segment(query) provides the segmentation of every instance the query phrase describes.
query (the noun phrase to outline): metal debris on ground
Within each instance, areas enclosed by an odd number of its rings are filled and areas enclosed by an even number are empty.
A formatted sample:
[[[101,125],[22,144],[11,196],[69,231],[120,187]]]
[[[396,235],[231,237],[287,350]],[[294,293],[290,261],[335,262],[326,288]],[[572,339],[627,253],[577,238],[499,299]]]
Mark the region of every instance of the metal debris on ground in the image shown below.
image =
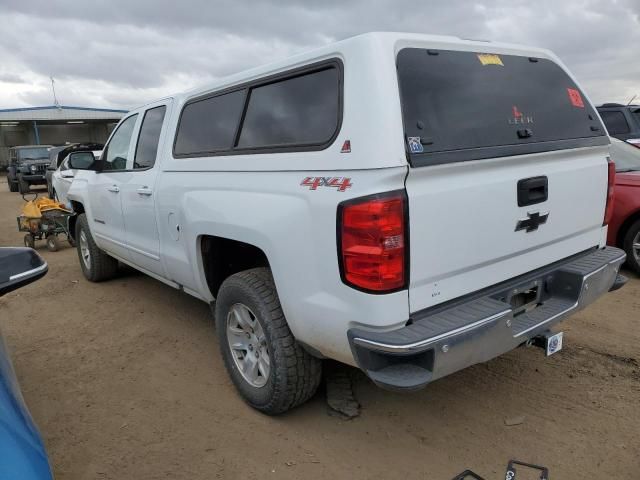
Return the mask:
[[[353,391],[353,385],[351,376],[348,367],[336,364],[332,362],[327,362],[327,368],[325,368],[326,397],[329,410],[329,414],[337,415],[346,419],[352,419],[360,415],[360,405],[355,398]]]
[[[518,416],[504,419],[504,422],[506,426],[514,426],[519,425],[524,423],[526,418],[523,414],[522,416]]]

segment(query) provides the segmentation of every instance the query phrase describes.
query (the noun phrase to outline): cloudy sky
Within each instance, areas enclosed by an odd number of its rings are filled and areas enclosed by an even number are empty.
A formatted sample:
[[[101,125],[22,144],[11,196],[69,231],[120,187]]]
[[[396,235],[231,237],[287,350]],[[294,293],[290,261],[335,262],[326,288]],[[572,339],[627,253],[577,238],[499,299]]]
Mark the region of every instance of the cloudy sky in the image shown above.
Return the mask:
[[[378,30],[445,34],[535,45],[553,49],[572,70],[595,102],[614,101],[627,102],[634,93],[640,95],[640,0],[495,0],[491,1],[451,0],[324,0],[320,1],[282,0],[0,0],[0,108],[53,104],[49,76],[54,76],[60,102],[67,105],[130,108],[152,99],[200,85],[219,77],[363,32]]]

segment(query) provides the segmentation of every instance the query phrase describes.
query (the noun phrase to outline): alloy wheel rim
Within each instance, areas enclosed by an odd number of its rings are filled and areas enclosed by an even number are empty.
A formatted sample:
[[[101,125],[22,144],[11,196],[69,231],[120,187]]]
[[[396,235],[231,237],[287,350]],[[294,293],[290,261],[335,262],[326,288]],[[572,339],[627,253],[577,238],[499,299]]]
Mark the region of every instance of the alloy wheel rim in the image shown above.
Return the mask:
[[[231,353],[235,364],[245,381],[257,388],[263,387],[267,383],[271,370],[270,366],[271,361],[263,328],[255,314],[245,305],[240,302],[232,305],[227,316],[226,334]]]
[[[632,247],[634,257],[637,263],[640,264],[640,230],[636,235],[633,240]]]
[[[87,236],[85,232],[81,230],[79,240],[81,257],[86,269],[90,269],[90,253]]]

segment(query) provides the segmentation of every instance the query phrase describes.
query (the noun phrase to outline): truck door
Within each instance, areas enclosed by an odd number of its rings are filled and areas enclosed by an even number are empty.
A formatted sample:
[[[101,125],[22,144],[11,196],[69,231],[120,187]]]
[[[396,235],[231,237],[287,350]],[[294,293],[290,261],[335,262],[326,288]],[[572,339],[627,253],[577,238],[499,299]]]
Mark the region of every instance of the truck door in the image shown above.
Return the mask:
[[[133,149],[132,142],[133,134],[138,115],[134,114],[123,120],[112,135],[105,148],[101,157],[104,161],[102,170],[90,177],[88,188],[91,210],[89,219],[91,231],[98,245],[106,251],[124,259],[128,259],[128,249],[126,248],[124,223],[121,199],[121,187],[132,174],[127,168],[127,160],[131,157]]]
[[[130,170],[130,175],[121,186],[121,195],[124,214],[125,237],[128,250],[128,258],[137,266],[157,275],[165,276],[159,254],[159,235],[155,207],[154,189],[159,168],[157,160],[160,145],[165,133],[163,126],[169,104],[165,103],[151,105],[142,115],[142,119],[134,145],[134,150]]]

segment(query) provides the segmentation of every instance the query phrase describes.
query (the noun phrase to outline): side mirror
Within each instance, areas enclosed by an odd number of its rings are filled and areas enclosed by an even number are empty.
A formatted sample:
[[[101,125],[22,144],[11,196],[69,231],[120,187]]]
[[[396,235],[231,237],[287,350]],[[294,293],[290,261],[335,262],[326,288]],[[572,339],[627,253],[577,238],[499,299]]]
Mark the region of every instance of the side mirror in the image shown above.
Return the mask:
[[[33,282],[44,276],[48,270],[48,265],[36,251],[30,248],[20,247],[0,247],[0,296]]]
[[[98,170],[99,162],[91,151],[85,151],[83,152],[75,152],[70,154],[68,164],[70,169],[81,170],[91,170],[96,171]]]

